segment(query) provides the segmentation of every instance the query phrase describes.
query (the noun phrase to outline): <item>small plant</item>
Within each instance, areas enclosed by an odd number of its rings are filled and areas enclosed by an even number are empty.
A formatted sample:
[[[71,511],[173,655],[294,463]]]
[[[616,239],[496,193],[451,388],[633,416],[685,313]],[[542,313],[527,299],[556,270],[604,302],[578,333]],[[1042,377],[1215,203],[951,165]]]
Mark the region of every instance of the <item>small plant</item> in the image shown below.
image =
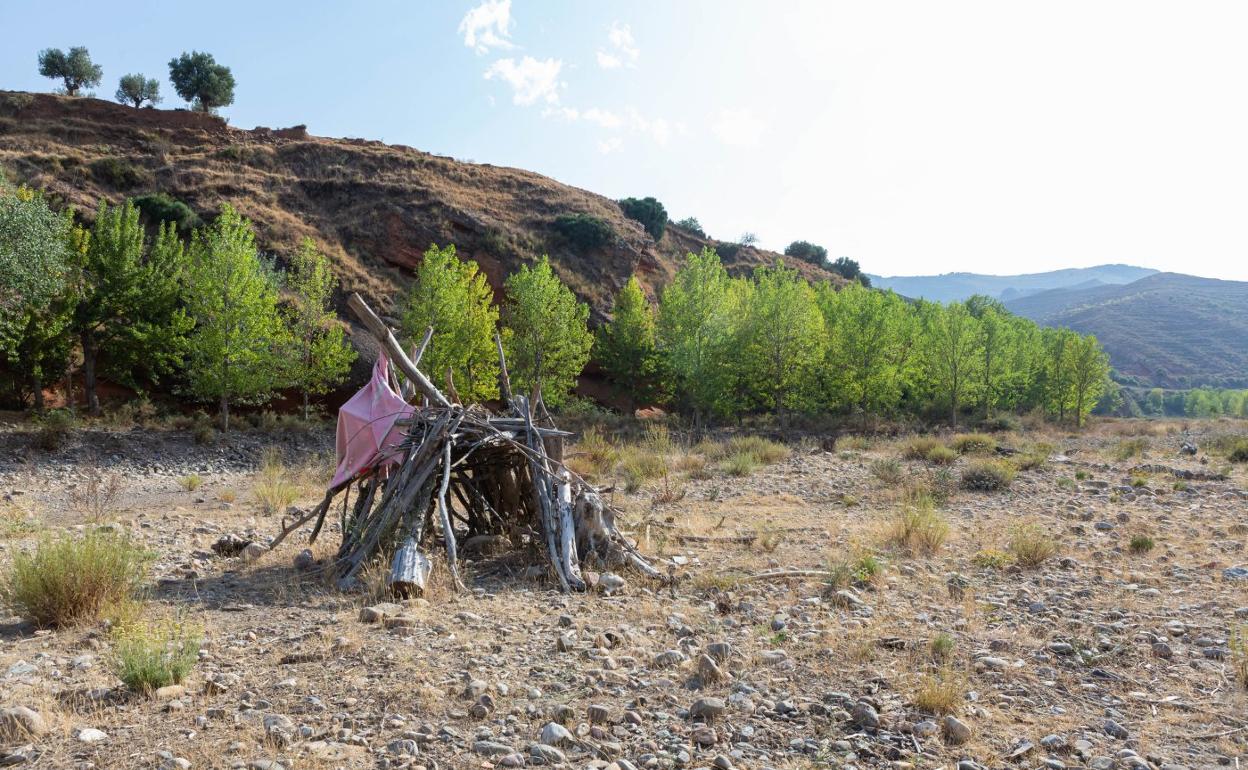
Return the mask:
[[[1186,481],[1181,479],[1175,481],[1172,486],[1173,491],[1179,492],[1188,490],[1189,486]]]
[[[46,451],[55,451],[65,446],[69,441],[76,424],[76,420],[72,412],[66,409],[54,409],[35,419],[37,429],[34,440],[37,447]]]
[[[782,530],[769,523],[761,526],[757,531],[754,543],[758,548],[767,553],[773,553],[784,540],[784,534]]]
[[[1075,472],[1075,479],[1081,481],[1090,479],[1090,474],[1088,472],[1081,470]]]
[[[218,432],[211,419],[204,412],[199,412],[194,416],[191,428],[194,442],[200,445],[211,445],[216,443],[219,437]]]
[[[1119,461],[1125,461],[1133,458],[1142,456],[1149,447],[1150,443],[1147,437],[1136,437],[1121,440],[1115,445],[1112,451],[1113,457]]]
[[[179,484],[186,492],[192,492],[199,488],[202,484],[203,478],[197,473],[193,473],[179,478]]]
[[[960,481],[962,488],[975,491],[998,491],[1008,488],[1013,480],[1014,472],[1013,468],[1003,463],[994,461],[978,461],[972,463],[962,471]]]
[[[237,492],[232,489],[221,490],[218,496],[221,502],[229,504],[233,504],[237,498]]]
[[[266,515],[272,515],[284,512],[297,498],[297,489],[290,480],[280,454],[274,447],[265,452],[254,490],[254,494],[262,512]]]
[[[1229,449],[1227,455],[1228,461],[1232,463],[1248,463],[1248,439],[1238,439]]]
[[[926,460],[934,465],[943,466],[948,466],[953,464],[959,456],[958,452],[951,448],[941,445],[932,448],[926,455]]]
[[[869,437],[857,435],[838,436],[833,447],[838,451],[865,451],[871,448],[871,441]]]
[[[1232,668],[1236,679],[1243,688],[1248,690],[1248,624],[1240,627],[1231,634],[1230,643]]]
[[[610,468],[617,459],[618,453],[616,449],[597,426],[591,426],[582,435],[575,447],[571,459],[575,460],[576,470],[583,475],[596,475],[604,472]]]
[[[1010,563],[1011,559],[1010,555],[1002,551],[995,549],[984,549],[977,552],[972,558],[972,564],[977,567],[985,569],[1002,569]]]
[[[960,454],[983,454],[993,452],[997,446],[997,442],[992,436],[982,433],[959,434],[951,441],[950,446]]]
[[[730,455],[722,461],[721,466],[724,472],[731,476],[738,477],[742,477],[747,476],[754,472],[759,466],[757,459],[751,452],[738,452]]]
[[[1013,460],[1014,467],[1020,471],[1036,470],[1044,467],[1048,460],[1049,454],[1048,450],[1038,449],[1034,449],[1030,451],[1016,456]]]
[[[894,486],[900,483],[903,479],[903,473],[901,465],[896,459],[890,458],[882,458],[872,462],[870,469],[871,474],[888,486]]]
[[[1056,483],[1059,488],[1068,491],[1076,489],[1076,484],[1075,480],[1069,477],[1060,477]]]
[[[895,515],[888,538],[891,543],[913,555],[930,555],[938,551],[947,539],[950,528],[948,523],[936,509],[930,498],[923,501],[903,505]]]
[[[789,448],[783,444],[758,436],[738,436],[729,440],[727,446],[729,453],[749,453],[759,465],[767,465],[776,463],[788,458],[790,454]]]
[[[88,521],[95,523],[106,521],[116,510],[116,506],[122,491],[122,480],[118,474],[105,473],[98,468],[90,467],[85,470],[85,479],[70,490],[69,499],[72,506],[86,517]]]
[[[6,538],[15,537],[36,532],[40,526],[39,522],[31,512],[16,503],[7,502],[0,502],[0,538]]]
[[[0,593],[7,602],[38,627],[59,627],[83,620],[92,620],[133,598],[144,580],[151,555],[124,537],[96,530],[79,539],[66,535],[41,541],[32,553],[18,552],[14,554]]]
[[[966,689],[966,679],[948,667],[943,667],[934,673],[926,675],[921,679],[919,687],[915,694],[914,701],[915,706],[925,712],[941,715],[954,713],[965,699]]]
[[[937,661],[946,661],[952,654],[955,647],[955,642],[952,636],[947,633],[943,632],[931,639],[929,643],[929,652],[932,658]]]
[[[123,159],[112,156],[106,156],[93,161],[89,166],[94,177],[99,180],[117,189],[127,189],[144,184],[150,179],[150,175],[146,170]]]
[[[942,446],[939,441],[931,437],[921,436],[910,439],[903,447],[901,455],[903,459],[910,460],[927,460],[932,450]]]
[[[197,662],[202,640],[202,630],[199,626],[172,619],[167,619],[156,623],[124,625],[113,634],[113,670],[120,680],[131,690],[145,693],[170,685],[181,683]]]
[[[1139,555],[1147,553],[1153,550],[1156,544],[1153,538],[1146,534],[1141,533],[1132,536],[1129,542],[1129,549],[1131,553]]]
[[[1008,549],[1015,562],[1023,567],[1032,568],[1036,567],[1055,555],[1058,550],[1057,544],[1042,526],[1035,523],[1025,523],[1015,527],[1012,531],[1008,545]]]
[[[1136,474],[1132,473],[1130,477],[1130,486],[1136,488],[1147,487],[1149,478],[1146,474]]]

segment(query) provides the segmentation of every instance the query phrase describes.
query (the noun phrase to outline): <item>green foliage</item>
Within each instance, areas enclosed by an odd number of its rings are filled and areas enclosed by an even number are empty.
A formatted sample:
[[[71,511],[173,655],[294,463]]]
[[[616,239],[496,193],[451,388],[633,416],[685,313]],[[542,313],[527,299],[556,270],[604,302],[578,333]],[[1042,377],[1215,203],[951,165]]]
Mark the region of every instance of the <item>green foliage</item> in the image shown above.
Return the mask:
[[[187,204],[164,193],[138,195],[132,199],[133,203],[150,223],[157,224],[168,222],[172,222],[181,234],[188,234],[196,228],[202,226],[202,220]]]
[[[652,197],[640,198],[626,198],[619,201],[619,205],[626,216],[640,223],[646,231],[656,242],[661,239],[668,223],[667,212],[661,203]]]
[[[952,465],[958,457],[959,453],[953,449],[945,446],[935,446],[926,455],[925,459],[929,462],[935,465],[944,466]]]
[[[161,101],[159,90],[159,81],[153,78],[146,78],[141,74],[128,74],[121,77],[119,81],[119,86],[115,94],[116,100],[121,103],[133,105],[136,109],[141,108],[145,101],[153,106]]]
[[[759,268],[755,273],[752,291],[748,292],[743,323],[734,347],[741,364],[740,376],[747,385],[753,402],[767,410],[793,410],[806,408],[815,402],[814,374],[824,355],[825,329],[814,291],[797,272],[780,264],[773,268]]]
[[[216,63],[214,57],[207,53],[191,51],[169,61],[170,79],[177,93],[197,110],[210,113],[216,109],[233,103],[235,80],[229,68]]]
[[[914,556],[929,556],[939,551],[948,537],[950,530],[948,522],[936,509],[930,496],[919,496],[912,501],[902,505],[894,515],[888,540],[898,548]]]
[[[147,693],[163,687],[181,683],[197,662],[204,629],[197,625],[169,618],[153,623],[121,625],[113,634],[112,670],[125,686],[135,692]]]
[[[993,452],[997,446],[996,440],[990,435],[979,433],[971,433],[969,434],[959,434],[951,441],[950,446],[960,454],[983,454]]]
[[[403,311],[402,331],[412,341],[422,340],[428,326],[435,331],[421,359],[421,368],[429,373],[435,383],[444,381],[449,370],[458,394],[466,404],[498,397],[498,357],[494,336],[500,312],[493,303],[493,291],[475,261],[460,261],[453,245],[440,249],[433,244],[425,253]]]
[[[39,448],[46,451],[55,451],[64,447],[69,441],[77,424],[77,420],[72,412],[67,409],[53,409],[35,418],[35,424],[37,428],[35,435],[35,445]]]
[[[829,265],[831,271],[850,281],[854,281],[868,288],[870,283],[866,276],[862,273],[858,262],[848,257],[839,257]]]
[[[827,249],[807,241],[797,240],[789,244],[784,251],[784,255],[796,258],[809,263],[822,266],[827,262]]]
[[[1248,439],[1240,439],[1233,444],[1228,450],[1227,455],[1228,460],[1233,463],[1248,463]]]
[[[707,236],[699,221],[694,217],[687,217],[671,224],[689,233],[705,239]]]
[[[956,426],[960,410],[976,383],[978,323],[964,302],[953,302],[944,307],[926,303],[921,312],[923,330],[922,365],[928,381],[934,385],[938,398],[948,406],[951,423]]]
[[[43,197],[25,188],[13,189],[0,176],[0,353],[12,355],[25,318],[32,310],[47,307],[64,287],[70,259],[70,220],[52,211]]]
[[[505,281],[507,300],[503,319],[506,333],[505,345],[507,362],[512,383],[517,392],[526,394],[538,389],[547,405],[558,406],[572,389],[588,358],[594,337],[587,328],[588,306],[578,301],[570,289],[555,276],[547,257],[543,256],[534,266],[525,265]]]
[[[287,383],[303,393],[303,418],[308,420],[310,395],[327,393],[345,379],[356,356],[352,347],[346,342],[342,325],[337,320],[331,302],[336,281],[326,257],[320,253],[311,239],[305,239],[290,260],[285,285],[294,300],[286,316],[286,323],[291,351],[287,358]]]
[[[962,471],[960,484],[964,489],[976,491],[997,491],[1008,488],[1012,481],[1015,472],[1013,468],[1003,463],[994,461],[975,461],[970,464]]]
[[[594,354],[613,383],[637,403],[653,403],[661,394],[659,377],[661,364],[656,345],[656,325],[653,310],[644,296],[636,276],[632,276],[616,296],[612,320],[599,328],[595,339]]]
[[[908,440],[902,448],[901,456],[905,459],[910,460],[925,460],[931,451],[941,446],[940,442],[935,438],[926,436],[919,436]]]
[[[98,85],[102,79],[102,68],[92,62],[87,47],[71,47],[67,53],[59,49],[46,49],[41,51],[38,56],[39,74],[49,78],[62,79],[65,93],[70,96],[76,96],[81,88],[85,87],[89,88]]]
[[[552,227],[574,246],[583,250],[590,250],[602,248],[610,242],[614,234],[610,224],[603,219],[583,213],[559,215],[554,221]]]
[[[905,476],[902,468],[898,461],[892,458],[881,458],[872,462],[870,468],[871,474],[888,486],[895,486],[901,482]]]
[[[151,179],[147,171],[123,159],[112,156],[106,156],[91,162],[89,167],[95,178],[117,189],[124,190],[145,184]]]
[[[824,283],[818,289],[818,303],[826,324],[827,352],[822,374],[823,386],[829,401],[846,405],[860,412],[891,413],[898,407],[908,382],[912,381],[916,373],[914,350],[918,331],[917,319],[905,301],[894,293],[871,291],[854,283],[839,291]]]
[[[95,530],[80,538],[68,534],[42,540],[33,552],[15,551],[2,586],[2,598],[24,617],[39,627],[58,627],[81,621],[93,620],[133,598],[144,580],[151,555],[124,537]]]
[[[1153,550],[1155,546],[1155,540],[1150,536],[1146,534],[1137,534],[1132,536],[1129,542],[1129,548],[1130,552],[1137,555],[1147,553]]]
[[[263,402],[281,382],[280,355],[286,339],[277,307],[277,280],[259,259],[251,224],[226,204],[213,226],[196,231],[190,246],[186,303],[195,327],[189,341],[188,374],[191,392],[202,399],[218,401],[221,430],[229,431],[229,404],[241,401]]]

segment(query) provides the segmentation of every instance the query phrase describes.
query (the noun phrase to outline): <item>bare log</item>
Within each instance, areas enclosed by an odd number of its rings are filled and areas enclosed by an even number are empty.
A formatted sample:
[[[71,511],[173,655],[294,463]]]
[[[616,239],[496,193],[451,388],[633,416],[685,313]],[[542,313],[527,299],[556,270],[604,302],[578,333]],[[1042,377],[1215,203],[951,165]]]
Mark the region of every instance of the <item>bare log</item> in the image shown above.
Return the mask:
[[[408,357],[391,331],[385,324],[371,309],[358,293],[353,292],[348,300],[348,304],[365,326],[384,348],[389,356],[420,392],[428,398],[432,404],[445,407],[450,406],[450,402],[414,364]]]
[[[444,452],[442,461],[443,471],[441,485],[436,499],[443,529],[443,534],[446,546],[449,570],[456,590],[463,592],[464,588],[458,572],[455,535],[451,523],[446,496],[449,485],[450,475],[452,441],[448,439],[444,444]]]
[[[420,361],[431,340],[434,330],[433,326],[428,326],[421,342],[414,348],[410,357],[414,367],[419,367]],[[415,387],[411,380],[406,380],[403,384],[400,394],[405,401],[410,400],[415,390]]]
[[[500,333],[496,329],[495,336],[495,340],[499,358],[500,370],[499,376],[500,384],[500,394],[504,403],[510,403],[512,398],[510,381]]]

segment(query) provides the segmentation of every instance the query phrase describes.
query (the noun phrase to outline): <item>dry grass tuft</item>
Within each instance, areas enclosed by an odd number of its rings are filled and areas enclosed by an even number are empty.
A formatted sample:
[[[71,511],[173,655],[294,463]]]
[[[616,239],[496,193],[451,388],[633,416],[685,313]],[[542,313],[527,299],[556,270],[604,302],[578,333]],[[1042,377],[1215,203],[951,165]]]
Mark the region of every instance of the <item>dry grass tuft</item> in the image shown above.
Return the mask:
[[[202,484],[203,479],[198,473],[193,473],[188,475],[184,476],[179,479],[179,484],[184,491],[192,492],[199,488]]]
[[[956,462],[960,454],[952,448],[940,445],[933,448],[926,454],[925,459],[932,464],[940,466],[949,466]]]
[[[278,450],[270,447],[264,454],[253,492],[262,513],[266,515],[280,514],[290,506],[298,496],[298,491],[287,470]]]
[[[914,704],[918,709],[933,714],[942,715],[955,713],[966,698],[967,684],[965,677],[946,666],[931,674],[923,676],[914,696]]]
[[[904,477],[904,473],[900,464],[896,459],[890,458],[882,458],[872,462],[870,468],[871,474],[887,486],[895,486],[901,483]]]
[[[165,686],[181,683],[197,662],[203,634],[203,627],[171,618],[167,618],[153,623],[123,625],[114,632],[112,665],[114,673],[130,690],[146,693]]]
[[[1124,461],[1143,456],[1151,444],[1148,439],[1144,437],[1136,437],[1118,441],[1114,446],[1111,453],[1114,459],[1120,461]]]
[[[85,472],[85,479],[70,490],[69,497],[71,505],[85,516],[88,521],[98,523],[108,520],[116,511],[116,507],[123,490],[121,476],[114,473],[106,473],[95,467],[88,467]]]
[[[950,531],[950,526],[947,520],[937,511],[931,497],[919,497],[903,505],[895,514],[888,536],[888,543],[914,556],[929,556],[939,551],[947,539]]]
[[[1036,523],[1030,522],[1016,526],[1013,530],[1008,543],[1008,549],[1015,562],[1024,568],[1035,568],[1058,553],[1058,545],[1043,527]]]
[[[951,448],[962,454],[984,454],[992,452],[997,448],[997,440],[988,434],[980,433],[970,433],[956,435],[950,443]]]
[[[1248,691],[1248,625],[1243,625],[1232,633],[1230,641],[1232,670],[1241,687]]]
[[[962,488],[974,491],[998,491],[1008,488],[1012,481],[1015,473],[1014,469],[1004,463],[996,461],[977,461],[972,463],[962,471],[960,481]]]
[[[918,436],[909,440],[903,445],[901,453],[902,458],[908,460],[928,460],[930,454],[933,450],[943,446],[938,440],[932,437],[924,436]]]

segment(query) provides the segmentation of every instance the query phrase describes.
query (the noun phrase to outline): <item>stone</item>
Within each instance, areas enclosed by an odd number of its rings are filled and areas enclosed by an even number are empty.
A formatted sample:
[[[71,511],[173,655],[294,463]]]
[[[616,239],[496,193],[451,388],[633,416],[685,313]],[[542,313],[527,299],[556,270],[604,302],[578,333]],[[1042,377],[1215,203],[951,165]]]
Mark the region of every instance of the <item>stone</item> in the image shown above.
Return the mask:
[[[16,744],[29,737],[38,737],[44,735],[48,730],[45,721],[39,713],[22,705],[8,708],[0,709],[0,744]]]
[[[666,668],[679,665],[687,660],[687,656],[679,650],[672,649],[662,652],[655,656],[654,661],[654,666],[660,668]]]
[[[704,654],[699,657],[698,666],[698,674],[703,684],[708,684],[718,682],[725,678],[724,673],[716,663],[709,655]]]
[[[726,705],[725,701],[719,698],[708,697],[699,699],[692,704],[689,711],[691,717],[696,719],[699,718],[708,720],[712,720],[724,713],[726,709]]]
[[[80,742],[87,743],[95,743],[105,740],[109,737],[104,731],[94,728],[82,728],[76,731],[75,736]]]
[[[604,573],[599,577],[598,588],[605,595],[613,595],[625,592],[627,585],[625,579],[613,573]]]
[[[549,764],[561,764],[567,761],[565,753],[560,749],[554,746],[543,743],[530,745],[529,750],[530,756]]]
[[[971,728],[966,723],[951,715],[945,717],[942,723],[945,741],[951,745],[961,745],[970,739],[972,734]]]
[[[1112,737],[1122,740],[1126,740],[1129,736],[1129,731],[1124,727],[1112,719],[1106,719],[1103,725],[1103,729],[1104,733]]]
[[[545,725],[541,731],[539,740],[542,745],[551,746],[568,746],[575,745],[577,741],[570,731],[562,725],[555,722],[550,722]]]
[[[500,756],[515,753],[514,747],[500,742],[489,740],[480,740],[473,743],[472,749],[475,753],[487,756]]]
[[[186,691],[182,685],[169,685],[155,689],[154,696],[160,700],[170,700],[182,697]]]
[[[316,562],[315,557],[311,549],[305,548],[293,557],[293,565],[296,570],[302,571],[306,571],[314,567]]]
[[[250,542],[241,550],[241,556],[244,562],[254,562],[263,556],[268,550],[264,545],[254,542]]]
[[[854,724],[861,728],[868,729],[875,729],[879,727],[880,721],[878,713],[872,705],[864,701],[860,701],[855,704],[850,713],[850,717]]]
[[[731,656],[732,648],[731,643],[724,641],[719,641],[706,644],[705,651],[711,658],[717,662],[721,662],[725,661]]]

